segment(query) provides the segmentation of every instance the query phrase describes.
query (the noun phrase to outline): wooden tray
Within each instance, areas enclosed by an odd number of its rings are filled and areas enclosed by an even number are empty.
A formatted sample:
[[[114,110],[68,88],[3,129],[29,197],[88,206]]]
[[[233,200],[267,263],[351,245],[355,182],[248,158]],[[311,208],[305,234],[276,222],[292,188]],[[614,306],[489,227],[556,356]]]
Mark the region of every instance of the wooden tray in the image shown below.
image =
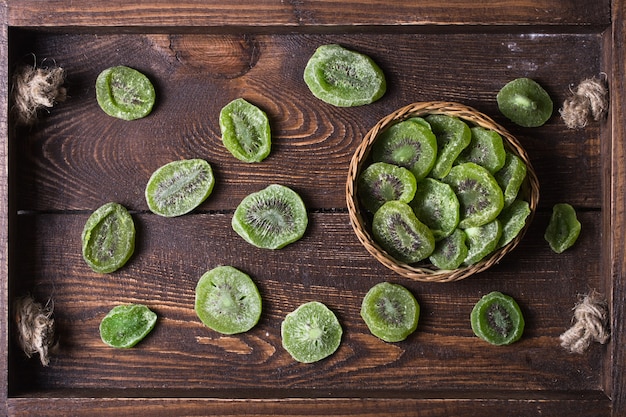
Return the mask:
[[[13,416],[150,415],[343,415],[620,416],[626,414],[624,304],[626,201],[624,190],[626,145],[624,81],[624,1],[544,0],[530,4],[513,0],[477,3],[461,0],[280,2],[265,0],[233,2],[151,1],[112,4],[63,0],[7,0],[0,5],[1,30],[0,173],[0,414]],[[410,102],[448,100],[472,106],[509,128],[528,151],[541,185],[541,201],[533,223],[520,245],[489,271],[458,283],[436,284],[404,280],[375,261],[359,243],[349,224],[344,188],[349,160],[365,133],[385,114]],[[515,127],[498,113],[494,95],[508,80],[526,75],[545,85],[557,108],[581,79],[605,73],[610,85],[611,109],[607,119],[576,131],[567,129],[556,112],[547,125],[533,130]],[[390,88],[384,98],[370,106],[340,109],[313,99],[302,80],[303,66],[318,45],[335,42],[371,55],[386,72]],[[233,210],[244,196],[274,182],[290,186],[301,194],[310,211],[310,225],[304,239],[279,251],[256,250],[241,240],[229,227]],[[244,335],[223,337],[203,327],[193,312],[194,286],[203,272],[224,263],[246,270],[256,281],[264,298],[264,313],[258,326]],[[142,192],[152,171],[168,161],[191,157],[203,157],[213,164],[218,181],[212,197],[194,213],[175,219],[158,218],[148,212]],[[105,276],[93,273],[80,258],[80,232],[91,211],[110,200],[129,207],[139,229],[136,254],[122,270]],[[294,362],[281,347],[280,324],[285,314],[311,299],[324,302],[336,312],[344,328],[344,339],[335,356],[308,366]],[[67,71],[68,100],[55,107],[30,129],[18,128],[7,119],[13,65],[31,60],[55,62]],[[361,299],[371,286],[382,281],[400,282],[413,292],[423,308],[418,331],[404,342],[389,345],[371,336],[359,315]],[[249,165],[236,161],[221,145],[217,119],[222,105],[241,96],[267,110],[274,134],[273,154],[261,164]],[[103,68],[121,64],[140,69],[155,82],[159,101],[151,116],[133,123],[107,117],[95,103],[94,80]],[[27,359],[16,346],[10,303],[25,292],[54,303],[61,347],[44,369],[35,358]],[[469,325],[470,309],[482,295],[495,289],[516,297],[528,322],[522,341],[507,347],[491,347],[474,336]],[[595,344],[581,356],[560,348],[558,337],[569,327],[577,297],[594,289],[608,295],[613,336],[607,345]],[[101,343],[97,325],[112,305],[145,302],[161,317],[154,331],[132,350],[114,350]],[[553,203],[567,202],[577,207],[583,230],[575,248],[556,256],[542,238]]]

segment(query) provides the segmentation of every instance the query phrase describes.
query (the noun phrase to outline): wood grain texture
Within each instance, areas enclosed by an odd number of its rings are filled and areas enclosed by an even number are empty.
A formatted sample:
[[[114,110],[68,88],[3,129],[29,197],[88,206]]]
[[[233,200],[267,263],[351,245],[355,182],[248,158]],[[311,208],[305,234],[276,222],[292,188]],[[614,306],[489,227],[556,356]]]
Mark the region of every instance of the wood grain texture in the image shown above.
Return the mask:
[[[444,25],[504,25],[573,26],[610,25],[610,1],[591,2],[583,0],[568,1],[550,0],[517,0],[469,2],[463,0],[406,2],[401,0],[385,1],[381,0],[353,1],[330,0],[318,1],[303,1],[295,0],[283,2],[263,0],[222,3],[213,1],[187,0],[174,3],[168,0],[99,3],[83,0],[47,0],[44,8],[37,0],[9,1],[9,24],[13,26],[85,26],[116,27],[150,26],[155,27],[210,27],[219,29],[248,27],[253,29],[308,27],[312,28],[373,26]]]
[[[0,402],[0,415],[64,415],[279,415],[283,416],[360,415],[489,416],[621,416],[626,408],[624,389],[624,331],[625,209],[624,50],[624,1],[505,0],[496,2],[436,1],[267,1],[223,3],[188,0],[174,3],[163,0],[103,4],[73,0],[5,0],[1,5],[0,57],[11,55],[0,68],[0,91],[8,95],[9,69],[19,62],[54,62],[67,70],[68,100],[44,114],[34,127],[15,129],[6,121],[7,102],[0,99],[0,240]],[[349,224],[344,192],[348,163],[361,138],[381,117],[411,102],[432,100],[457,101],[481,110],[511,131],[527,149],[541,185],[540,209],[521,244],[490,270],[456,283],[432,284],[407,281],[381,266],[360,245]],[[610,77],[612,106],[610,117],[576,132],[565,128],[557,113],[541,129],[519,129],[499,114],[495,100],[498,89],[512,78],[528,76],[545,86],[558,108],[578,81],[604,72]],[[357,108],[333,108],[313,98],[302,80],[302,69],[317,46],[337,42],[372,56],[387,73],[389,90],[380,102]],[[250,247],[230,228],[231,215],[242,197],[273,182],[280,182],[300,192],[309,210],[310,224],[303,239],[277,252]],[[222,336],[202,326],[193,309],[195,284],[205,270],[226,263],[250,273],[263,295],[264,309],[259,325],[244,335]],[[213,164],[218,182],[211,197],[191,214],[170,220],[149,213],[142,193],[151,172],[168,161],[193,157],[204,157]],[[126,266],[105,276],[89,270],[80,254],[80,232],[90,212],[107,201],[117,201],[129,207],[137,226],[137,250]],[[285,315],[305,301],[322,301],[336,312],[345,331],[338,353],[315,365],[296,364],[281,347],[280,324]],[[418,331],[402,343],[389,344],[372,337],[359,315],[360,303],[369,287],[384,280],[402,283],[414,293],[422,308]],[[268,112],[275,141],[271,156],[261,164],[248,165],[235,160],[221,144],[218,120],[220,107],[236,97],[245,97]],[[131,123],[107,117],[97,106],[93,85],[100,70],[121,63],[145,72],[157,87],[157,104],[151,116]],[[53,298],[60,342],[49,368],[25,357],[16,346],[7,305],[15,295],[29,292],[41,300]],[[495,289],[516,297],[528,322],[523,339],[513,346],[495,348],[474,337],[469,324],[470,309],[481,296]],[[613,338],[608,346],[594,344],[585,355],[570,355],[559,346],[558,336],[571,325],[571,310],[580,295],[596,287],[611,295]],[[147,303],[160,316],[155,330],[134,349],[116,350],[103,345],[97,332],[100,319],[116,304],[133,302]],[[551,252],[543,237],[552,204],[567,201],[577,208],[584,230],[575,246],[559,256]]]

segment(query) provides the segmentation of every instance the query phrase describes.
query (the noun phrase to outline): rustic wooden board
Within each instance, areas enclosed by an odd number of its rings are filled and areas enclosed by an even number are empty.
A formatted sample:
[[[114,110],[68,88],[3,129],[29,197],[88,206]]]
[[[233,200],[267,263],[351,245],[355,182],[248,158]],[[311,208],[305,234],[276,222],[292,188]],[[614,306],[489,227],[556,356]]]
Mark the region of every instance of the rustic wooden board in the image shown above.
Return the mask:
[[[345,3],[289,4],[256,1],[249,13],[211,13],[199,2],[178,3],[164,11],[158,2],[143,2],[136,8],[75,7],[63,1],[36,2],[24,0],[4,6],[4,54],[12,65],[37,58],[53,61],[67,71],[68,100],[55,107],[32,128],[14,128],[1,118],[4,174],[0,189],[8,204],[0,204],[3,245],[0,258],[2,264],[0,342],[5,348],[0,365],[4,413],[10,415],[89,415],[96,407],[102,415],[243,414],[254,404],[257,415],[316,415],[329,414],[412,415],[417,408],[429,415],[546,415],[619,416],[624,410],[621,304],[624,263],[624,131],[621,107],[607,119],[578,131],[567,130],[557,114],[539,130],[515,127],[498,113],[494,94],[510,79],[522,76],[534,77],[548,90],[558,107],[580,79],[603,73],[613,82],[625,69],[613,44],[623,37],[622,5],[545,1],[530,6],[500,1],[502,14],[485,13],[489,8],[458,1],[445,10],[431,2],[421,2],[410,17],[402,1],[392,6],[369,2],[362,12],[345,13]],[[484,112],[509,129],[526,148],[541,183],[540,208],[527,235],[515,251],[490,270],[455,284],[430,284],[408,281],[379,265],[358,242],[349,223],[344,190],[348,163],[361,138],[381,117],[413,101],[455,100]],[[371,105],[347,110],[326,105],[311,97],[302,79],[302,69],[317,45],[337,42],[372,56],[385,71],[390,86],[384,98]],[[229,226],[233,211],[243,196],[275,181],[293,187],[302,195],[311,216],[305,238],[279,251],[262,251],[244,243]],[[264,313],[258,326],[244,335],[221,336],[203,327],[193,312],[194,286],[205,270],[226,263],[250,273],[263,295]],[[191,214],[172,220],[149,213],[142,192],[151,173],[167,161],[201,156],[213,164],[218,182],[212,197]],[[117,201],[131,209],[138,231],[136,253],[123,269],[107,276],[93,273],[80,257],[80,232],[91,211],[107,201]],[[334,309],[345,329],[341,347],[333,357],[312,365],[296,364],[281,347],[280,326],[283,316],[301,303],[316,299]],[[418,331],[404,342],[389,345],[371,336],[359,316],[360,299],[371,286],[386,279],[411,288],[423,308]],[[237,161],[221,146],[218,119],[220,107],[240,96],[268,111],[275,141],[271,156],[261,164],[248,165]],[[155,82],[159,101],[151,116],[129,123],[106,116],[95,103],[94,80],[103,68],[120,64],[136,67]],[[29,292],[42,300],[53,297],[61,347],[47,368],[23,356],[14,345],[8,303],[17,295]],[[528,322],[522,341],[496,349],[476,339],[469,326],[468,314],[480,296],[495,289],[516,297]],[[558,336],[570,325],[571,310],[580,294],[596,288],[611,296],[614,335],[609,345],[595,345],[584,355],[571,355],[559,346]],[[160,315],[156,329],[135,349],[119,351],[103,346],[97,330],[100,320],[115,303],[146,302]],[[559,256],[551,252],[543,238],[552,204],[564,201],[576,206],[584,231],[575,247]],[[612,106],[623,102],[623,83],[612,85]],[[7,93],[10,67],[3,67],[0,88]],[[266,21],[252,16],[260,10],[268,11]]]

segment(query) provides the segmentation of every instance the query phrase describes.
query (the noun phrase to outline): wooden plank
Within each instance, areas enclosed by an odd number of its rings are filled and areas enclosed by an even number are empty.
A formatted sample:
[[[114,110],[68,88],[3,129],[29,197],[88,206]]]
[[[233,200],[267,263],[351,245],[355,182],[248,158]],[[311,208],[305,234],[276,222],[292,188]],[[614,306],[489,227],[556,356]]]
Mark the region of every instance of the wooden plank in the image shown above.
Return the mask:
[[[380,0],[352,1],[329,0],[310,2],[296,1],[284,2],[243,0],[225,3],[190,0],[175,2],[164,0],[148,1],[96,3],[90,1],[48,0],[44,8],[37,0],[9,1],[9,22],[10,26],[53,27],[83,26],[114,27],[144,26],[155,27],[210,27],[218,29],[248,27],[258,29],[270,27],[290,28],[299,27],[319,28],[372,26],[455,25],[487,25],[592,26],[596,25],[605,26],[610,25],[610,4],[608,0],[593,2],[582,0],[564,2],[559,0],[521,1],[517,0],[470,2],[464,0],[407,2],[399,0],[387,1]]]
[[[24,140],[19,142],[19,209],[24,210],[92,210],[106,201],[115,200],[134,210],[147,210],[142,191],[153,170],[174,159],[201,157],[214,164],[218,181],[214,193],[200,210],[232,210],[245,195],[275,181],[299,189],[310,209],[345,208],[344,185],[349,161],[360,140],[378,120],[394,110],[415,101],[444,100],[462,102],[490,115],[516,135],[527,149],[541,183],[542,208],[565,200],[578,207],[597,208],[601,206],[599,137],[601,124],[597,123],[582,131],[569,131],[559,119],[558,110],[573,85],[604,70],[599,59],[603,39],[598,35],[560,35],[538,36],[502,34],[392,35],[363,33],[358,35],[110,35],[49,35],[17,31],[14,35],[21,40],[20,56],[52,60],[66,69],[70,98],[44,117],[45,122],[23,133]],[[382,100],[366,107],[337,109],[313,98],[302,79],[302,71],[314,49],[321,44],[337,42],[369,54],[386,70],[390,88]],[[156,82],[159,99],[155,110],[148,118],[130,123],[110,118],[99,109],[94,98],[94,80],[103,68],[121,63],[146,72]],[[222,145],[218,119],[221,107],[236,97],[244,97],[267,111],[272,125],[274,150],[262,164],[244,164],[232,157]],[[545,86],[554,98],[555,110],[551,123],[540,129],[522,129],[500,115],[494,98],[503,84],[520,75],[535,78]]]

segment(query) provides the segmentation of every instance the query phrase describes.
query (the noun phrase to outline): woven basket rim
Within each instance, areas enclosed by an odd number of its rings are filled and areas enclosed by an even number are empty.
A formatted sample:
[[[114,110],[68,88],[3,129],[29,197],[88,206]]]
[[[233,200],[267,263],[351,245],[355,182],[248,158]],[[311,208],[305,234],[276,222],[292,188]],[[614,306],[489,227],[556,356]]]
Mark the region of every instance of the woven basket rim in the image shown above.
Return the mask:
[[[439,101],[413,103],[398,109],[379,120],[367,133],[353,155],[349,167],[346,185],[346,197],[350,221],[357,238],[370,254],[385,266],[400,275],[415,281],[432,282],[452,282],[461,280],[490,268],[516,247],[523,237],[532,222],[539,201],[539,182],[525,150],[514,136],[488,116],[473,108],[456,102]],[[506,149],[521,158],[527,166],[527,175],[522,188],[527,190],[530,213],[522,230],[513,240],[484,259],[475,264],[453,270],[440,270],[418,265],[411,265],[397,261],[376,243],[365,226],[366,222],[360,211],[360,205],[356,192],[358,176],[369,155],[371,147],[379,133],[391,125],[411,117],[422,116],[432,114],[442,114],[457,117],[473,125],[493,130],[501,134]]]

